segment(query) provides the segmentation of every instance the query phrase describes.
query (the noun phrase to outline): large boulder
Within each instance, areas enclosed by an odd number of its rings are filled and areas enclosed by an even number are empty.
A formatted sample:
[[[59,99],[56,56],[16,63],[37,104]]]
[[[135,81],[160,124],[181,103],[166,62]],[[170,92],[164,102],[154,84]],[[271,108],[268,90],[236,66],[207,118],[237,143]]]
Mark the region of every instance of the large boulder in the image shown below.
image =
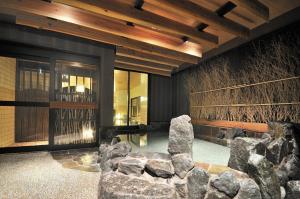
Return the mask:
[[[231,146],[230,152],[230,156],[228,164],[229,167],[247,173],[248,169],[248,165],[247,163],[249,158],[251,154],[256,154],[265,155],[266,150],[266,146],[263,144],[261,139],[251,138],[243,138],[239,137],[232,141]]]
[[[281,187],[282,186],[286,186],[285,185],[288,181],[289,180],[287,171],[284,169],[279,168],[275,169],[275,172],[280,182]]]
[[[101,199],[146,199],[153,198],[168,199],[172,199],[176,198],[176,192],[174,187],[164,183],[159,183],[141,178],[129,175],[125,175],[121,173],[117,172],[108,172],[101,176],[99,192],[98,198]]]
[[[187,115],[183,115],[172,119],[171,122],[169,133],[169,137],[168,150],[171,155],[175,154],[184,153],[192,154],[192,146],[194,138],[193,126],[192,126],[191,122],[191,118]]]
[[[210,184],[211,182],[211,186],[212,186],[218,190],[220,192],[222,192],[229,196],[231,198],[233,198],[238,192],[240,188],[240,185],[238,180],[235,175],[232,171],[226,171],[211,179]]]
[[[187,180],[188,198],[191,199],[201,199],[205,197],[205,194],[207,190],[207,187],[209,179],[209,174],[204,170],[200,168],[194,167],[187,175]]]
[[[261,195],[259,187],[255,182],[253,179],[245,178],[246,179],[241,179],[240,184],[240,188],[238,194],[233,198],[236,199],[261,199]]]
[[[300,181],[289,181],[286,186],[286,199],[299,199],[300,197]]]
[[[228,139],[232,140],[238,137],[247,137],[247,136],[246,132],[242,129],[238,128],[231,128],[233,129],[228,129],[225,135],[225,138]]]
[[[118,157],[123,157],[127,156],[130,151],[131,153],[132,148],[130,144],[127,142],[120,142],[114,145],[111,145],[108,149],[107,154],[110,159]]]
[[[280,164],[283,158],[288,155],[289,151],[289,146],[288,141],[283,137],[279,137],[281,138],[276,139],[270,143],[267,147],[266,154],[266,158],[274,164]]]
[[[144,170],[145,166],[145,162],[139,159],[133,158],[126,158],[124,159],[119,161],[118,164],[118,171],[125,174],[130,175],[141,176]]]
[[[284,158],[279,166],[278,171],[277,170],[278,175],[285,179],[287,178],[290,180],[300,180],[300,161],[299,157],[293,154],[290,155]]]
[[[164,178],[169,178],[173,176],[175,172],[174,173],[174,168],[171,162],[172,161],[168,161],[160,159],[152,159],[147,161],[146,166],[147,172],[150,174],[154,174],[152,175]]]
[[[167,160],[171,160],[171,156],[170,154],[154,152],[131,152],[127,155],[130,157],[144,159],[156,159]]]
[[[274,170],[273,171],[273,166],[271,162],[270,162],[263,156],[256,154],[251,154],[248,161],[248,175],[252,178],[253,178],[260,188],[262,199],[279,199],[281,198],[280,187],[280,183],[278,178]]]
[[[131,150],[132,149],[130,144],[127,142],[120,142],[114,145],[101,144],[99,148],[99,152],[100,166],[103,172],[107,172],[113,169],[113,165],[111,161],[111,159],[119,158],[120,157],[124,157],[128,155],[128,154]]]
[[[225,194],[226,193],[220,192],[218,190],[211,186],[209,186],[207,190],[207,192],[204,199],[230,199],[230,197]]]
[[[171,157],[173,166],[174,166],[175,172],[180,178],[184,178],[189,171],[194,167],[194,163],[190,154],[184,153],[182,154],[178,154],[174,155]]]
[[[179,178],[178,176],[174,176],[174,178],[172,179],[177,193],[178,197],[182,199],[188,199],[188,193],[187,184],[187,180],[186,178],[184,179]]]

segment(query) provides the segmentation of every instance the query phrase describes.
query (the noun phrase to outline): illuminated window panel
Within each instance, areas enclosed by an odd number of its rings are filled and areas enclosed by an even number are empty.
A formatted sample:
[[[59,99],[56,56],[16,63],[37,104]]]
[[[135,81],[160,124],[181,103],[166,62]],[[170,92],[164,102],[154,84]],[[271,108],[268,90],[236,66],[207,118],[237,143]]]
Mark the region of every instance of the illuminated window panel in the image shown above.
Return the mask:
[[[114,73],[114,111],[114,116],[113,121],[115,126],[125,126],[127,125],[128,117],[128,73],[127,71],[115,70]]]
[[[125,71],[119,70],[115,70],[114,73],[114,125],[119,126],[134,125],[147,124],[148,104],[148,75],[143,73]]]

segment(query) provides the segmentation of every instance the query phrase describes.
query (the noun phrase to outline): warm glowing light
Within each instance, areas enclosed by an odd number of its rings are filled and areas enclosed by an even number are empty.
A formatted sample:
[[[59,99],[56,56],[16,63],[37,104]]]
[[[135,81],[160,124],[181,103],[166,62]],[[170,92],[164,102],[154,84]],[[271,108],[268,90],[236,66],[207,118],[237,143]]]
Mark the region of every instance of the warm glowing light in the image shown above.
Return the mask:
[[[115,125],[122,125],[121,114],[122,113],[117,113],[115,117],[116,119],[115,123],[117,124]]]
[[[119,120],[121,119],[121,113],[117,113],[116,115],[116,119]]]
[[[141,96],[140,100],[141,98],[141,102],[143,102],[147,101],[147,97]]]
[[[85,90],[84,85],[77,85],[76,88],[76,92],[81,92],[82,94]]]
[[[94,135],[94,131],[90,128],[86,128],[88,129],[84,128],[83,131],[83,139],[92,139],[94,137],[93,133]]]

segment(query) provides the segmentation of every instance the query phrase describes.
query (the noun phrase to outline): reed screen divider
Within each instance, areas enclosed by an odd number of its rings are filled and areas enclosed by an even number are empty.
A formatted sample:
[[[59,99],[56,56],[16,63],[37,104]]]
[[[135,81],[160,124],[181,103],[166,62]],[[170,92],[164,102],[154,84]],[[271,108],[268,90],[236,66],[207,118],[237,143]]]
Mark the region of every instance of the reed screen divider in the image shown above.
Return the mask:
[[[272,121],[282,121],[300,123],[300,50],[298,46],[300,45],[300,36],[296,34],[287,34],[284,36],[276,36],[265,42],[253,42],[246,48],[249,52],[235,55],[238,57],[232,57],[232,54],[225,54],[203,62],[197,67],[190,70],[184,74],[184,85],[187,92],[191,117],[195,120],[217,120],[247,122],[260,123],[266,123]]]

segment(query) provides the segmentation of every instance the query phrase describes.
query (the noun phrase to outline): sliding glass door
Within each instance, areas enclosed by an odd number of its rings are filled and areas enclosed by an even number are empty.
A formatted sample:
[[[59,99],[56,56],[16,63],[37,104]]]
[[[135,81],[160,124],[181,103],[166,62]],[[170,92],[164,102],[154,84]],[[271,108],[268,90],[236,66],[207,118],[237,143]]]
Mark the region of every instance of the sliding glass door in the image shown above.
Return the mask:
[[[114,73],[114,126],[121,126],[147,124],[148,106],[148,75],[144,73],[132,72],[131,71],[115,70]]]
[[[4,57],[0,57],[0,147],[15,147],[44,145],[48,145],[49,129],[49,104],[50,64],[49,62],[25,59]]]
[[[97,69],[95,65],[81,64],[83,63],[57,60],[55,66],[55,86],[54,93],[55,100],[51,102],[50,107],[53,113],[54,124],[53,128],[54,136],[54,145],[77,144],[87,144],[96,142],[96,132],[97,106],[96,101],[97,81]]]

